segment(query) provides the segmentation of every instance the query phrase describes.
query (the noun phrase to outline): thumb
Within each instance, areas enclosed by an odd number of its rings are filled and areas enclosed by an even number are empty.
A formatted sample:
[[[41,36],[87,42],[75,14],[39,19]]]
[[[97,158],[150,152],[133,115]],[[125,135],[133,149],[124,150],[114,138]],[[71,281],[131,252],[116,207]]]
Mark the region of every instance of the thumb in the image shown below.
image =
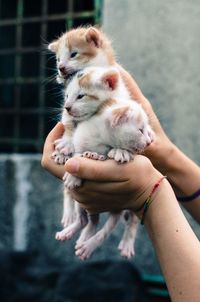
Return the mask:
[[[74,157],[66,161],[65,168],[65,170],[71,174],[72,174],[83,179],[91,180],[96,181],[108,181],[110,182],[115,181],[113,182],[122,181],[126,181],[128,178],[124,170],[126,169],[127,164],[125,164],[121,165],[112,160],[100,161],[98,161],[91,159],[80,157]]]

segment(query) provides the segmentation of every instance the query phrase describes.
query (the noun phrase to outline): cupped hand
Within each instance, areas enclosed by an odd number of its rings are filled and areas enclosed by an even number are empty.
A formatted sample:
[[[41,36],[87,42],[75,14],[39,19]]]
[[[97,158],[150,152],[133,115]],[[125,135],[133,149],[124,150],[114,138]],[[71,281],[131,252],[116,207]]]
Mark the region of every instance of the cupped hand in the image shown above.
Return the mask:
[[[131,209],[136,212],[141,206],[149,195],[152,188],[161,175],[157,170],[155,170],[150,161],[145,156],[137,155],[133,161],[125,164],[117,164],[114,160],[99,161],[78,157],[68,160],[65,165],[66,171],[83,179],[83,186],[72,191],[73,198],[79,202],[85,208],[91,213],[95,213],[107,211],[120,211],[124,209]]]

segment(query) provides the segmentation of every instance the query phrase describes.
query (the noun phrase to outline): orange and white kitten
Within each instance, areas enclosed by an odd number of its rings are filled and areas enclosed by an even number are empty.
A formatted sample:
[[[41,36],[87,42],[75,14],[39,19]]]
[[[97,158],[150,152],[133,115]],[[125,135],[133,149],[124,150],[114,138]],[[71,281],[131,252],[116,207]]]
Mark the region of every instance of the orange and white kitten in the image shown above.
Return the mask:
[[[65,33],[59,38],[48,45],[49,50],[55,53],[57,61],[57,66],[58,72],[57,81],[62,84],[67,79],[71,77],[74,73],[87,67],[94,66],[110,66],[115,64],[115,59],[114,52],[111,45],[110,41],[102,31],[94,27],[82,27],[75,29],[73,29]]]
[[[61,35],[62,36],[48,45],[48,49],[56,55],[58,75],[57,76],[57,82],[67,84],[76,72],[90,66],[112,66],[116,64],[114,53],[110,41],[102,31],[94,27],[80,27],[76,29],[73,29]],[[62,138],[55,141],[55,151],[53,154],[54,159],[57,164],[64,164],[67,159],[73,154],[73,146],[71,140],[72,140],[73,130],[76,126],[73,121],[69,118],[66,120],[62,118],[62,121],[65,126],[65,131]],[[73,204],[69,204],[68,195],[65,191],[64,194],[64,207],[63,216],[61,222],[65,227],[73,222],[74,217],[68,209],[73,208]]]
[[[84,27],[82,28],[74,29],[64,34],[57,40],[49,44],[48,49],[56,54],[58,74],[57,79],[59,83],[68,83],[79,70],[83,70],[87,67],[94,66],[100,66],[109,67],[113,66],[119,70],[120,66],[116,62],[113,49],[109,40],[103,32],[93,27]],[[87,224],[89,228],[93,225],[89,232],[84,230],[81,235],[79,243],[83,242],[87,238],[91,236],[94,231],[94,225],[97,224],[98,218],[92,217],[93,221],[88,223],[87,222],[88,217],[83,210],[80,214],[80,209],[74,209],[74,202],[71,202],[71,198],[66,189],[65,188],[64,197],[64,211],[62,221],[65,229],[57,234],[57,239],[63,240],[71,238],[74,232]],[[64,164],[66,160],[76,152],[74,149],[73,134],[78,126],[80,121],[69,113],[66,108],[66,110],[62,117],[62,121],[65,126],[65,132],[62,138],[58,139],[55,143],[55,150],[53,157],[58,164]],[[132,157],[131,153],[126,150],[119,150],[119,148],[112,148],[109,153],[109,157],[113,158],[118,161],[129,161]],[[132,244],[133,240],[129,238],[129,245],[127,244],[127,240],[121,241],[120,247],[122,255],[129,257],[133,254]],[[120,84],[117,92],[119,97],[119,89],[123,90],[122,96],[123,94],[124,99],[130,99],[127,89],[120,77]],[[87,152],[83,155],[96,159],[103,159],[105,155],[101,154],[99,156],[95,150]],[[120,114],[120,110],[116,107],[115,121],[123,119]],[[125,237],[130,237],[130,232],[125,232]],[[134,215],[130,222],[135,225]],[[85,104],[82,110],[87,110],[87,105]],[[80,218],[77,226],[77,215]],[[124,108],[125,112],[126,113],[130,112]],[[70,187],[69,183],[68,179],[68,187]],[[118,221],[118,216],[115,220]],[[80,94],[80,101],[82,97]]]
[[[70,82],[65,90],[65,101],[63,115],[63,119],[72,119],[77,125],[74,131],[72,141],[74,148],[74,156],[78,155],[101,160],[109,157],[120,163],[128,162],[133,159],[135,154],[140,153],[150,144],[153,138],[153,133],[149,125],[148,119],[146,114],[140,105],[131,99],[124,85],[117,68],[111,68],[89,67],[76,74]],[[62,240],[70,238],[86,224],[76,245],[76,255],[83,259],[89,258],[92,253],[108,236],[118,221],[121,213],[110,213],[108,220],[102,229],[96,233],[96,225],[98,221],[97,215],[89,215],[87,223],[82,209],[76,203],[77,209],[77,215],[74,223],[70,225],[57,234],[57,239]],[[137,226],[137,219],[131,211],[128,211],[129,215],[129,220],[126,224],[124,235],[119,245],[122,256],[131,257],[134,253],[134,243]],[[71,198],[70,190],[81,185],[81,179],[66,173],[65,172],[64,179],[65,185],[69,191],[68,198]]]

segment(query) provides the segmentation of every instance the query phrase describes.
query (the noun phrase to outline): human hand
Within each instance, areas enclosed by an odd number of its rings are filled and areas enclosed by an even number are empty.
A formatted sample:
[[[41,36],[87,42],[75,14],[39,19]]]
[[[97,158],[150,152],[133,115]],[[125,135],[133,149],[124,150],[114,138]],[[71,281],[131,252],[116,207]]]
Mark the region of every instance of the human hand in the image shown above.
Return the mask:
[[[74,199],[81,203],[81,206],[87,209],[91,213],[95,213],[107,211],[120,211],[124,209],[130,209],[134,211],[140,208],[149,195],[152,188],[161,175],[152,165],[150,161],[145,156],[137,155],[134,160],[126,164],[117,164],[114,160],[98,161],[93,161],[95,160],[79,157],[75,157],[66,162],[65,167],[66,171],[73,175],[83,179],[83,184],[81,187],[71,191]]]
[[[143,94],[138,86],[134,80],[127,71],[126,71],[120,66],[119,66],[122,77],[133,99],[140,103],[147,114],[149,118],[150,124],[155,134],[154,140],[145,150],[143,154],[149,158],[157,169],[165,174],[165,162],[171,152],[173,148],[173,144],[172,143],[167,136],[162,127],[150,103],[147,99]]]
[[[64,165],[60,165],[56,164],[54,159],[53,159],[52,155],[55,150],[54,145],[55,140],[59,139],[62,135],[64,132],[64,127],[62,123],[58,123],[52,130],[48,135],[45,141],[43,152],[42,160],[41,163],[43,167],[51,173],[59,178],[62,178],[65,172]]]

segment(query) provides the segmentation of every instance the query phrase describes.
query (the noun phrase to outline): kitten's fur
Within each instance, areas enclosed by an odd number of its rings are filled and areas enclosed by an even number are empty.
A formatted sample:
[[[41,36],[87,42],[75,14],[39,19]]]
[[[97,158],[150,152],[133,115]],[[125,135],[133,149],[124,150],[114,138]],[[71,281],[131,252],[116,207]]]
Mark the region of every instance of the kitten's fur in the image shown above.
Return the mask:
[[[56,53],[58,73],[57,80],[60,83],[66,83],[67,80],[79,70],[89,66],[115,66],[119,69],[120,68],[116,63],[114,53],[110,42],[103,32],[93,27],[86,28],[80,28],[72,30],[64,34],[57,40],[51,43],[48,48],[52,51]],[[74,147],[72,143],[74,128],[81,120],[72,118],[66,111],[63,115],[62,121],[66,127],[63,137],[55,142],[55,151],[53,155],[57,163],[62,164],[74,153]],[[83,210],[80,214],[80,209],[78,205],[75,205],[79,208],[76,211],[80,219],[77,226],[77,221],[74,221],[74,211],[73,207],[74,203],[71,203],[69,194],[65,191],[64,206],[64,212],[62,222],[66,228],[61,232],[57,234],[57,238],[62,240],[70,238],[75,231],[83,227],[87,222],[87,216]],[[109,157],[113,158],[118,161],[129,161],[132,157],[131,152],[122,151],[117,149],[110,150]],[[93,216],[88,218],[93,220],[92,223],[88,223],[86,227],[90,228],[89,232],[83,231],[79,243],[85,240],[88,235],[91,236],[95,231],[95,224],[97,224],[97,218]],[[119,247],[121,249],[121,253],[129,257],[134,252],[130,246],[133,245],[134,237],[132,241],[127,244],[122,243]],[[130,99],[126,88],[120,78],[120,85],[117,86],[123,91],[122,95],[118,92],[118,96],[120,95],[125,99]],[[96,152],[92,152],[88,149],[91,152],[87,152],[83,155],[98,159],[104,159],[105,155],[101,154],[100,157]],[[116,123],[124,120],[120,116],[120,111],[116,108],[115,118],[112,123],[113,129]],[[118,220],[118,214],[115,219],[111,222],[111,226],[116,224],[112,222]],[[65,174],[65,180],[68,184],[68,187],[70,187],[68,178]],[[87,110],[89,109],[86,104],[81,110]],[[131,223],[135,224],[135,219],[130,219]],[[129,237],[130,229],[124,238]],[[125,109],[124,113],[128,113],[130,111]],[[80,180],[76,180],[78,185],[80,184]],[[102,154],[101,150],[97,150]],[[124,242],[128,242],[127,238]],[[79,127],[77,127],[78,132]]]
[[[58,73],[57,78],[57,82],[66,84],[73,74],[79,70],[89,66],[102,66],[107,67],[116,65],[115,55],[110,41],[102,31],[94,27],[82,27],[75,29],[73,29],[63,34],[57,39],[48,45],[49,50],[55,53],[57,62],[57,67]],[[69,117],[66,121],[62,119],[65,126],[65,132],[61,138],[55,141],[55,151],[53,155],[54,159],[57,164],[64,164],[67,159],[73,154],[73,146],[71,142],[71,138],[73,134],[74,125],[73,121]],[[69,203],[66,192],[64,194],[64,209],[63,216],[61,221],[64,227],[70,224],[73,220],[71,213],[67,210],[72,207]]]
[[[115,57],[110,41],[102,31],[94,27],[82,27],[75,29],[73,29],[63,34],[57,39],[48,45],[49,50],[55,53],[57,62],[57,67],[58,73],[57,78],[57,82],[67,84],[70,79],[77,71],[90,66],[113,66],[116,64]],[[73,146],[71,142],[71,138],[73,134],[73,130],[75,126],[73,121],[69,117],[66,121],[62,119],[65,126],[65,132],[61,138],[55,141],[55,151],[53,155],[54,159],[57,164],[64,164],[67,159],[73,154]],[[61,221],[65,228],[67,226],[74,220],[73,217],[68,209],[74,207],[69,202],[66,191],[64,194],[64,207],[63,216]]]
[[[78,124],[74,132],[72,141],[74,148],[74,154],[96,159],[102,159],[108,157],[113,159],[119,163],[127,162],[134,158],[134,154],[142,152],[145,148],[152,140],[152,131],[148,123],[148,119],[141,106],[137,103],[131,100],[124,86],[117,68],[98,68],[90,67],[74,76],[65,91],[65,109],[63,112],[63,119],[71,117]],[[76,254],[82,259],[88,258],[91,254],[103,241],[110,233],[118,221],[121,213],[111,213],[106,223],[102,229],[95,234],[96,226],[98,220],[96,215],[89,215],[89,221],[82,233],[76,245]],[[135,239],[137,224],[137,219],[131,211],[129,211],[129,222],[127,223],[123,238],[119,246],[122,255],[129,257],[134,254],[133,243]],[[59,239],[63,240],[66,236],[71,237],[75,232],[81,228],[85,218],[83,211],[79,207],[77,217],[74,223],[56,235]],[[70,190],[81,185],[81,179],[65,173],[64,179],[66,187]]]
[[[49,44],[48,49],[56,54],[58,74],[57,79],[58,82],[64,82],[66,78],[78,70],[84,69],[85,67],[96,66],[110,66],[115,64],[115,58],[113,49],[109,40],[104,33],[100,30],[96,28],[92,27],[81,27],[72,30],[63,34],[60,38],[53,42]]]

